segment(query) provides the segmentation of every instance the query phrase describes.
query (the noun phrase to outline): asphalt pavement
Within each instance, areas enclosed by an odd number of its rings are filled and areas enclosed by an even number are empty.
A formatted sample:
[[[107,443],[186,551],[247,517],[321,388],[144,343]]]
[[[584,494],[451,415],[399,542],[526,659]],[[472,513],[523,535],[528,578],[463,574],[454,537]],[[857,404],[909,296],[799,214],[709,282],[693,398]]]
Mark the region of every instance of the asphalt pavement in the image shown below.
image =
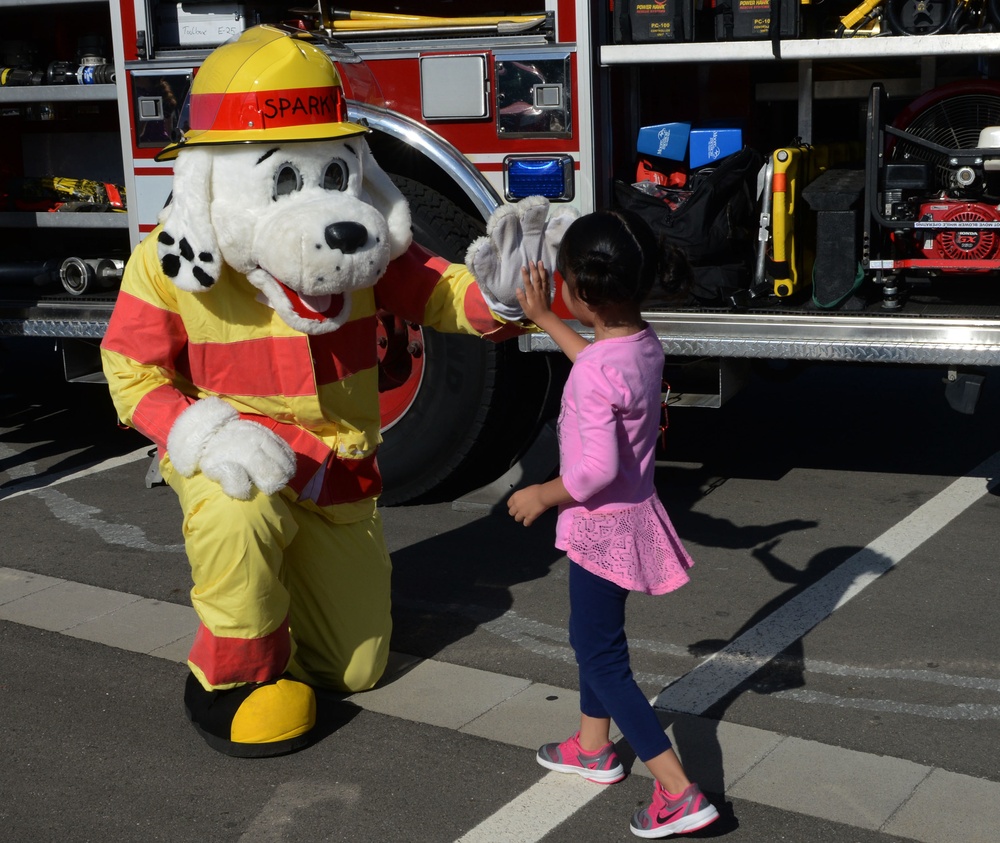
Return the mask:
[[[194,629],[176,503],[169,489],[144,487],[149,445],[133,433],[118,430],[101,387],[53,382],[51,368],[6,373],[0,427],[0,514],[6,535],[0,575],[0,838],[13,840],[466,841],[599,841],[631,839],[627,818],[649,795],[651,780],[621,741],[630,777],[607,788],[542,770],[532,759],[538,744],[568,736],[576,717],[575,671],[565,635],[565,559],[551,548],[551,518],[527,531],[495,512],[443,503],[382,510],[395,567],[393,663],[379,689],[349,697],[321,693],[319,740],[305,751],[272,760],[239,760],[213,753],[185,721],[181,701],[186,654]],[[995,760],[1000,672],[995,650],[996,532],[994,397],[972,418],[936,408],[932,374],[810,374],[793,386],[764,382],[730,413],[673,424],[661,492],[697,562],[683,600],[636,597],[629,606],[634,667],[685,762],[723,814],[718,824],[691,836],[744,843],[907,840],[971,843],[1000,841],[1000,771]]]

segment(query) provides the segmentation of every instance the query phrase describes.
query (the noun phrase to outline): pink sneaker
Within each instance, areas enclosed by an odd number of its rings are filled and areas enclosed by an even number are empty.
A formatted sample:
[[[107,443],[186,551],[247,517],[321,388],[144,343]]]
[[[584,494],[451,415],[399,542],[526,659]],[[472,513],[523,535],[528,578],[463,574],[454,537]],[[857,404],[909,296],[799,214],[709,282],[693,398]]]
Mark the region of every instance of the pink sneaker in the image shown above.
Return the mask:
[[[625,776],[624,770],[610,742],[600,749],[591,753],[584,751],[579,744],[579,731],[569,739],[560,744],[554,743],[545,744],[538,751],[536,759],[540,765],[554,771],[578,774],[589,781],[601,784],[611,784],[622,780]]]
[[[648,807],[637,810],[630,823],[630,830],[636,836],[646,838],[659,838],[674,834],[693,832],[707,826],[719,818],[718,810],[705,798],[697,784],[692,783],[678,796],[672,796],[656,781],[651,803]]]

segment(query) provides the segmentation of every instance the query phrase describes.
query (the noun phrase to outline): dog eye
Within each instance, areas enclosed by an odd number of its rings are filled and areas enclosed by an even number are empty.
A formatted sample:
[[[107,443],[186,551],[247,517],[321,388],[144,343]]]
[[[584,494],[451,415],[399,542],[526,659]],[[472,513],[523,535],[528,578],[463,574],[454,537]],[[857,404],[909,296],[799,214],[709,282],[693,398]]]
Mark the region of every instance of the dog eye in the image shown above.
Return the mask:
[[[302,188],[302,180],[301,175],[295,167],[288,163],[280,165],[274,176],[273,198],[276,199],[281,196],[288,195]]]
[[[327,166],[324,172],[321,186],[326,190],[339,191],[343,191],[347,189],[349,178],[349,171],[344,161],[340,159],[334,159]]]

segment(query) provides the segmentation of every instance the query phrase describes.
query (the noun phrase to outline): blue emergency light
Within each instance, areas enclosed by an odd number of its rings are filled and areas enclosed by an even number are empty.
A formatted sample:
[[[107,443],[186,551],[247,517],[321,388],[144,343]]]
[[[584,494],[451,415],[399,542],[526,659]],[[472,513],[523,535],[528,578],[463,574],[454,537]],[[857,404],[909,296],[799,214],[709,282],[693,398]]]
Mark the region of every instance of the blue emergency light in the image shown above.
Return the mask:
[[[554,201],[570,201],[575,197],[573,159],[568,155],[541,156],[521,155],[505,156],[503,163],[505,198],[510,202],[529,196],[542,196]]]

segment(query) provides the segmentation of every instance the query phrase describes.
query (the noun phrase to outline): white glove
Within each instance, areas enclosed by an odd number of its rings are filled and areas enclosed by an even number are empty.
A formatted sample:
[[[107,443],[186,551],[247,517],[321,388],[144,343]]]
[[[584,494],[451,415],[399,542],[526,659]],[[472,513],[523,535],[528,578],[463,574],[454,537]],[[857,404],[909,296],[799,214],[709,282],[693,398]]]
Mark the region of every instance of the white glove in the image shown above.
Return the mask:
[[[241,419],[237,411],[221,398],[209,397],[197,401],[180,414],[172,426],[167,441],[167,452],[175,469],[183,476],[190,477],[198,470],[210,479],[219,483],[226,494],[239,500],[249,500],[253,485],[269,496],[285,486],[295,473],[296,457],[290,446],[270,429],[252,421]]]
[[[549,202],[545,197],[533,196],[520,200],[517,204],[500,206],[492,215],[487,224],[487,235],[476,239],[470,246],[466,255],[466,266],[476,279],[488,306],[497,315],[509,320],[523,319],[524,315],[516,296],[516,290],[522,286],[521,269],[531,262],[541,261],[550,272],[554,270],[559,246],[564,232],[577,216],[577,212],[571,206],[564,206],[548,220]]]

